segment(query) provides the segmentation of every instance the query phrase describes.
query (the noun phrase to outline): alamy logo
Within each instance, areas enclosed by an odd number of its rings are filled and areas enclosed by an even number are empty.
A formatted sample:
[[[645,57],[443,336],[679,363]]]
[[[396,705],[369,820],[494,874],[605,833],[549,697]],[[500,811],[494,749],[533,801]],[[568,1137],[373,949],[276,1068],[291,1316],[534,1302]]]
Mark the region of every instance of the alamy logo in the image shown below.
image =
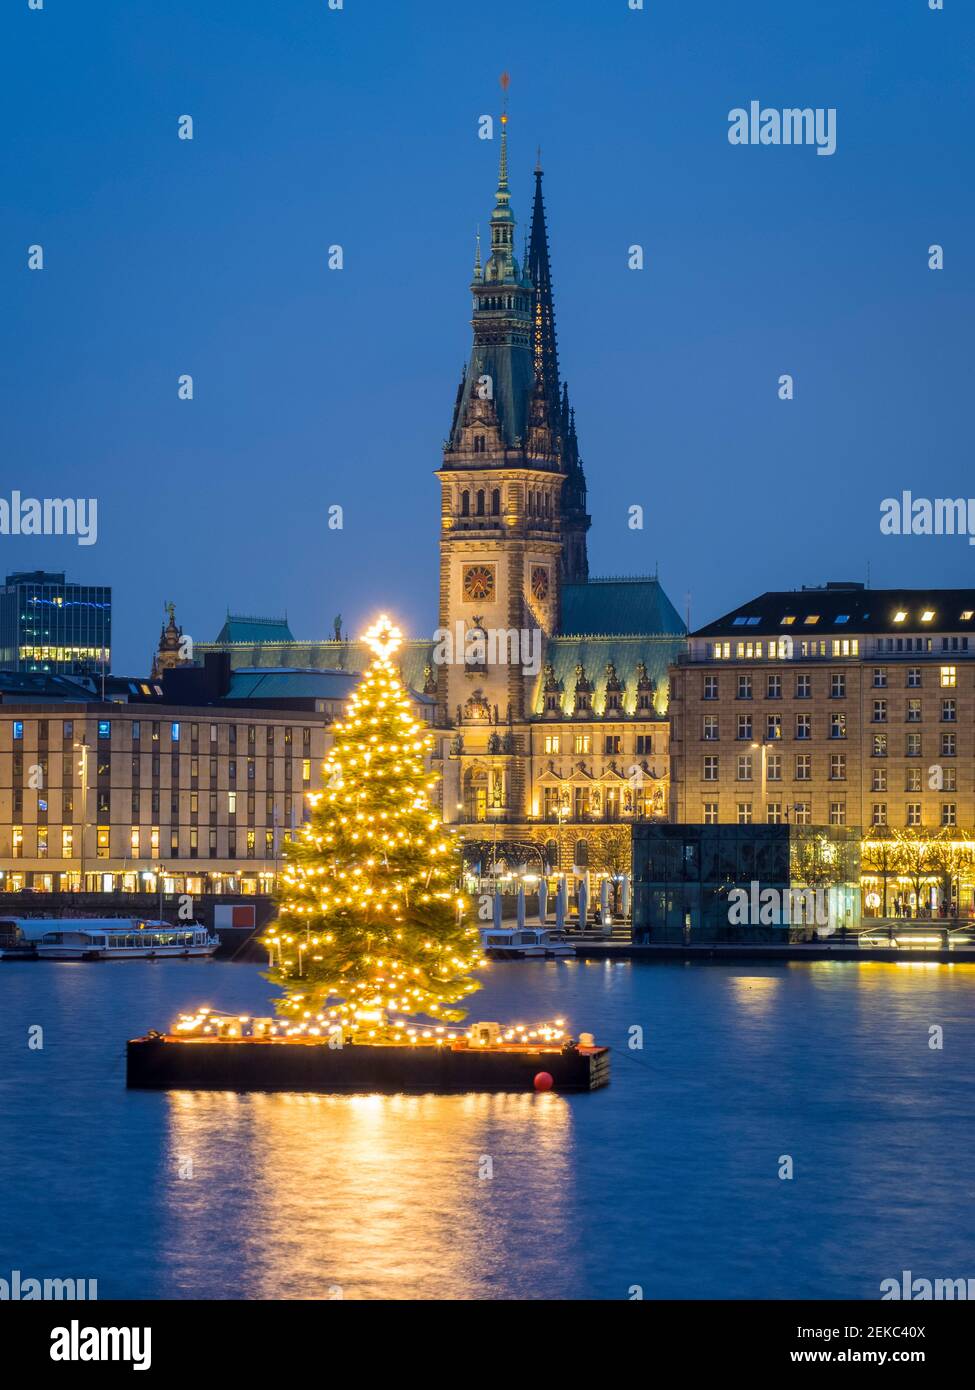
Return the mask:
[[[473,627],[468,628],[462,620],[458,620],[452,628],[438,628],[434,633],[433,661],[435,665],[459,664],[475,667],[506,665],[520,665],[524,675],[537,675],[541,668],[541,630],[537,628],[527,629],[501,629],[480,627],[476,619]]]
[[[735,145],[817,145],[817,155],[832,155],[836,148],[836,108],[786,108],[780,111],[774,108],[762,108],[760,101],[752,100],[748,108],[735,108],[728,113],[729,129],[728,142]]]
[[[809,925],[824,926],[829,925],[828,896],[824,889],[793,889],[761,888],[759,881],[752,880],[748,888],[734,888],[728,894],[728,925],[769,926]]]
[[[8,500],[0,496],[0,535],[75,535],[79,545],[94,545],[97,540],[97,499],[51,498],[40,499],[22,496],[21,492],[14,490]]]
[[[933,498],[914,497],[910,491],[904,491],[900,498],[886,498],[881,502],[880,532],[885,535],[968,535],[969,545],[975,545],[975,498]]]
[[[55,1327],[51,1333],[50,1359],[54,1361],[131,1361],[135,1371],[148,1370],[151,1365],[151,1328],[81,1326],[76,1318],[67,1326]]]

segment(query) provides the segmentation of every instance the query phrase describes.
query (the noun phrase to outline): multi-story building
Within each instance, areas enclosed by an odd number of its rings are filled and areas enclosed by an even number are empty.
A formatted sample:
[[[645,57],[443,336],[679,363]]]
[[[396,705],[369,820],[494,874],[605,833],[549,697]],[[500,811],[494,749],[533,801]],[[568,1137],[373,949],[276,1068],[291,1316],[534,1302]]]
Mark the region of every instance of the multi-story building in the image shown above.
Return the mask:
[[[269,891],[280,862],[282,839],[305,817],[305,794],[320,787],[330,725],[342,709],[355,680],[341,673],[288,671],[231,673],[227,664],[166,672],[163,684],[113,679],[107,701],[79,685],[74,693],[44,687],[42,680],[6,690],[0,710],[0,890],[155,892],[161,876],[178,891],[193,893],[260,893]]]
[[[67,583],[65,574],[37,571],[9,574],[0,592],[0,670],[15,672],[43,672],[68,675],[86,675],[110,670],[111,653],[111,587]]]
[[[870,590],[859,584],[835,583],[823,587],[763,594],[691,634],[687,651],[670,671],[671,820],[680,822],[745,825],[755,823],[861,827],[865,845],[882,832],[913,831],[921,842],[944,831],[975,840],[975,590]]]

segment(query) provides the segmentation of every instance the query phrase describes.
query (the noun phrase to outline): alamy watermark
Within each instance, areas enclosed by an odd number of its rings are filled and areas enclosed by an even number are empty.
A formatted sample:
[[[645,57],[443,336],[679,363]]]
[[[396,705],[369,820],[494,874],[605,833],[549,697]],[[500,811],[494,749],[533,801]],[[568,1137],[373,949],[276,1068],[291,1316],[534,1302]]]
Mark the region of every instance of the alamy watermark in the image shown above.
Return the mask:
[[[536,675],[541,671],[542,636],[540,628],[524,629],[484,628],[475,623],[474,627],[467,627],[463,620],[457,620],[452,628],[438,628],[433,635],[435,645],[432,658],[435,665],[459,664],[474,667],[520,665],[523,675]]]
[[[899,1279],[892,1277],[881,1280],[880,1288],[882,1301],[891,1300],[930,1301],[975,1300],[975,1278],[941,1278],[932,1280],[913,1277],[911,1271],[903,1270]]]
[[[0,496],[0,535],[74,535],[79,545],[94,545],[97,540],[97,498],[43,498],[24,497],[15,489],[9,499]]]
[[[828,890],[808,888],[762,888],[759,881],[752,880],[747,888],[733,888],[728,895],[728,925],[769,926],[812,925],[825,927],[829,925]]]
[[[934,498],[914,497],[910,491],[904,491],[899,498],[886,498],[880,504],[880,530],[883,535],[950,535],[967,536],[970,545],[975,545],[975,498]]]
[[[13,1269],[8,1280],[0,1276],[0,1301],[79,1300],[92,1301],[97,1300],[97,1280],[80,1278],[39,1278],[23,1275],[20,1270]]]
[[[758,100],[752,100],[747,108],[734,108],[728,114],[729,127],[727,140],[734,145],[815,145],[819,156],[832,155],[836,149],[836,108],[763,108]]]

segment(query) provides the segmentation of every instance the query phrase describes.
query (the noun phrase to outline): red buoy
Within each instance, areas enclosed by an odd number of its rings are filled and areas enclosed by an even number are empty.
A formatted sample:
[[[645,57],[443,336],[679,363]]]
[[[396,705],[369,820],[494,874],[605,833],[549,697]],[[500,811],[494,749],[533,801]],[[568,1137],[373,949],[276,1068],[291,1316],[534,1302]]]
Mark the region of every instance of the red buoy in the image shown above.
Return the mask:
[[[535,1075],[534,1080],[534,1089],[537,1091],[548,1091],[553,1088],[554,1082],[552,1075],[544,1070]]]

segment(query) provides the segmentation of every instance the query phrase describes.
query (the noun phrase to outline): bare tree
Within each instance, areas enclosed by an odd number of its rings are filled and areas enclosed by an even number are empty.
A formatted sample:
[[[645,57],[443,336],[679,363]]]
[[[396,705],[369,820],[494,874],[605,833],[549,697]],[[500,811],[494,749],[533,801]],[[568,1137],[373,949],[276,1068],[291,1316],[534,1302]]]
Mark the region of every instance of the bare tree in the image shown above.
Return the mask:
[[[872,827],[869,838],[864,840],[861,850],[861,865],[867,872],[879,875],[882,880],[882,917],[888,917],[888,876],[898,873],[898,847],[893,830],[887,826]]]
[[[630,870],[631,860],[631,833],[628,828],[619,827],[593,836],[590,848],[590,857],[593,868],[609,877],[611,884],[613,913],[618,915],[620,889],[622,877]]]

